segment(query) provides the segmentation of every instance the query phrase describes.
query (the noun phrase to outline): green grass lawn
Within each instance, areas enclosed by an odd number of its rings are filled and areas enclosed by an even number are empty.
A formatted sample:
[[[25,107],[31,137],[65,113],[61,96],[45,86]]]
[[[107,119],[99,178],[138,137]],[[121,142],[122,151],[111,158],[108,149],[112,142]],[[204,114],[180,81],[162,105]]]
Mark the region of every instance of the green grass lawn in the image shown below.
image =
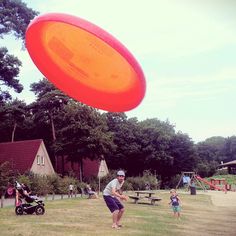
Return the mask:
[[[172,234],[176,236],[181,235],[205,235],[203,236],[212,235],[235,235],[236,215],[236,208],[217,207],[213,205],[209,196],[200,194],[194,195],[184,194],[180,194],[183,203],[182,216],[181,220],[177,220],[173,218],[171,209],[168,205],[169,199],[169,193],[159,192],[158,196],[163,198],[159,205],[137,204],[133,204],[132,201],[125,202],[126,211],[122,222],[124,227],[119,230],[111,229],[111,215],[106,207],[102,198],[98,199],[90,199],[78,198],[49,201],[46,202],[46,212],[43,216],[30,215],[16,216],[13,207],[7,207],[0,210],[0,235],[7,236],[13,235],[18,236],[27,236],[31,235],[38,236],[46,236],[50,235],[61,236],[68,235],[72,236],[77,235],[87,235],[91,236],[98,235],[102,236],[123,235],[168,236]]]

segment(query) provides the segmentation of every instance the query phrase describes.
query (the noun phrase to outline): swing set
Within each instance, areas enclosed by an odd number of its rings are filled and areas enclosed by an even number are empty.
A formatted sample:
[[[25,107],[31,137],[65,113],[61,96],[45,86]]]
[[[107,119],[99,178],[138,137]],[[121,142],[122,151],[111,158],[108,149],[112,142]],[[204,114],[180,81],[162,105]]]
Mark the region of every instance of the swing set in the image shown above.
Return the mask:
[[[176,188],[177,190],[180,186],[182,182],[186,191],[188,191],[188,189],[192,186],[196,184],[202,189],[205,191],[206,191],[206,188],[204,184],[202,184],[203,180],[203,179],[194,172],[181,172],[181,176],[177,185],[176,184]]]
[[[228,185],[225,180],[222,180],[218,183],[222,185],[216,185],[217,183],[215,179],[210,180],[212,181],[207,181],[207,180],[202,178],[194,172],[181,172],[181,176],[178,183],[176,187],[177,190],[178,188],[183,181],[183,183],[186,190],[186,192],[189,188],[194,187],[196,183],[202,190],[207,191],[205,185],[208,185],[212,191],[213,190],[224,191],[226,194],[228,189],[229,191],[229,187],[227,188]]]

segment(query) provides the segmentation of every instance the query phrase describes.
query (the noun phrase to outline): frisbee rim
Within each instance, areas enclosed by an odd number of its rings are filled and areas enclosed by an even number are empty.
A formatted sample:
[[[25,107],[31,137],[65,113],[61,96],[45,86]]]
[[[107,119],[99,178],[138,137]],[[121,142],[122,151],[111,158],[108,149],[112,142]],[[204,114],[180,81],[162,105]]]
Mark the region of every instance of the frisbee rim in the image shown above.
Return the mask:
[[[98,26],[86,20],[79,17],[63,13],[48,13],[39,16],[34,19],[29,25],[26,31],[26,48],[28,49],[27,45],[31,44],[30,43],[28,37],[27,39],[27,34],[33,26],[34,27],[37,23],[48,22],[59,22],[75,26],[91,34],[100,39],[107,44],[124,58],[127,62],[132,68],[136,74],[135,83],[138,84],[139,89],[137,98],[133,105],[129,105],[131,108],[124,108],[124,111],[130,110],[139,105],[143,98],[145,94],[146,88],[146,83],[144,74],[138,62],[127,48],[119,41],[113,36],[109,33]],[[35,52],[28,51],[31,57],[35,64],[38,68],[44,75],[47,79],[47,76],[41,70],[38,66],[34,59]],[[101,107],[95,106],[97,108],[105,110],[109,110],[102,105]],[[106,94],[114,94],[107,91]],[[90,87],[91,91],[95,90]],[[64,89],[59,88],[64,92]],[[86,101],[81,101],[86,104]],[[69,94],[69,96],[74,97]],[[80,101],[82,99],[77,99]],[[87,105],[94,106],[89,104]],[[50,80],[51,82],[50,78],[48,78]]]

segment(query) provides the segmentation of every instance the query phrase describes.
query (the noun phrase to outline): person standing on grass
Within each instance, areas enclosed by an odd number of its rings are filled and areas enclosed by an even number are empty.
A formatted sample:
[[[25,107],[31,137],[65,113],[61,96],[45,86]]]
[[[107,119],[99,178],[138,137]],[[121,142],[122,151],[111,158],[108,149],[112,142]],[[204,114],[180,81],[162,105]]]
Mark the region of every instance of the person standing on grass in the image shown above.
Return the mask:
[[[180,219],[180,215],[181,207],[180,208],[181,201],[175,189],[171,189],[170,194],[171,194],[170,199],[169,205],[171,205],[173,210],[174,216],[174,217],[178,217],[176,218]]]
[[[69,198],[72,198],[73,196],[74,185],[71,183],[70,182],[69,189]]]
[[[112,223],[112,228],[118,229],[122,226],[120,222],[125,209],[124,208],[123,204],[119,201],[122,200],[127,200],[127,196],[121,194],[121,187],[123,186],[125,177],[125,174],[123,170],[121,170],[117,172],[117,178],[114,179],[107,184],[103,192],[103,197],[106,204],[112,214],[112,219],[113,225]]]

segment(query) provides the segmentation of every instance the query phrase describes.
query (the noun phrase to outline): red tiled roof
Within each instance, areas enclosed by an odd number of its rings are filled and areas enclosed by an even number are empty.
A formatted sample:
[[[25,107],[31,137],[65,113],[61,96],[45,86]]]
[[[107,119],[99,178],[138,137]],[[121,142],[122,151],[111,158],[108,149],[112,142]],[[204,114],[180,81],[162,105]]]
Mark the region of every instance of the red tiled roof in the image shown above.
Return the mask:
[[[38,139],[36,140],[28,140],[22,141],[10,142],[0,143],[0,164],[6,161],[9,161],[12,166],[12,169],[17,170],[21,173],[24,173],[25,171],[30,169],[32,165],[41,144],[43,140],[42,139]]]

